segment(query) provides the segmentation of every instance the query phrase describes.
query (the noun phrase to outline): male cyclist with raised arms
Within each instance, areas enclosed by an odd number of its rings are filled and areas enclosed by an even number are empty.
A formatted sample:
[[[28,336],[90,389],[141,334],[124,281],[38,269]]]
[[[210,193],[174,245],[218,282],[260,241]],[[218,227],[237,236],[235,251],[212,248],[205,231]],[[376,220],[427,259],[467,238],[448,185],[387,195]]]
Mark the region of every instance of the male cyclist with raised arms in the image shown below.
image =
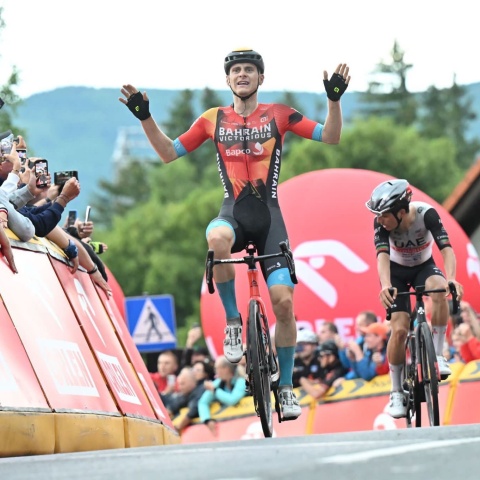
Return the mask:
[[[390,402],[386,411],[394,418],[406,417],[406,399],[401,381],[405,354],[405,343],[409,327],[410,298],[405,296],[397,297],[397,293],[407,291],[412,287],[423,285],[428,289],[447,289],[447,294],[441,293],[429,294],[432,301],[432,314],[431,319],[433,339],[440,373],[443,380],[452,373],[443,355],[443,347],[449,314],[448,296],[448,281],[455,284],[459,302],[463,294],[463,287],[455,280],[456,272],[456,259],[447,233],[435,208],[424,202],[417,201],[411,202],[412,191],[405,179],[396,179],[383,182],[375,188],[366,204],[367,208],[376,215],[374,222],[374,239],[377,255],[377,266],[381,288],[379,296],[384,308],[391,307],[391,334],[387,347],[387,356],[390,370],[391,384]],[[436,265],[432,256],[432,249],[434,241],[442,254],[446,278],[441,270]],[[394,290],[393,296],[388,292],[393,286]]]
[[[216,258],[225,259],[245,248],[247,242],[254,241],[260,255],[279,252],[279,242],[289,240],[278,202],[278,188],[282,147],[285,133],[289,131],[302,137],[330,144],[339,144],[342,126],[340,98],[350,82],[349,67],[340,63],[330,79],[324,71],[324,83],[328,99],[328,114],[324,125],[307,118],[294,109],[282,104],[259,104],[257,96],[259,87],[264,81],[264,62],[260,54],[250,49],[241,49],[228,54],[224,61],[226,81],[233,94],[233,103],[229,106],[209,109],[196,120],[189,130],[173,141],[162,132],[150,114],[148,96],[131,85],[124,85],[121,91],[126,98],[119,98],[142,122],[142,126],[151,144],[164,163],[168,163],[194,150],[209,138],[215,143],[219,173],[224,189],[224,200],[218,216],[207,226],[206,235],[209,249],[213,249]],[[276,322],[275,343],[280,367],[279,394],[283,418],[294,419],[302,413],[292,389],[292,378],[296,340],[296,326],[293,311],[293,287],[285,260],[273,259],[262,264],[262,272],[267,283]],[[214,278],[226,315],[227,326],[225,331],[224,354],[231,363],[238,363],[243,356],[242,321],[236,303],[233,265],[217,265],[214,270]]]

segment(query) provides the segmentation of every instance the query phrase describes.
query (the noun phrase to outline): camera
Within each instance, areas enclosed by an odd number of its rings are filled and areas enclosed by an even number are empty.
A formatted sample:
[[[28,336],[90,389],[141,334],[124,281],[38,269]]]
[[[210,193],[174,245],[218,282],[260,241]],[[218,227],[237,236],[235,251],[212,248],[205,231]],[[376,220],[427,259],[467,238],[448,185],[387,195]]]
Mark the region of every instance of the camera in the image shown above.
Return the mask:
[[[19,138],[14,136],[10,129],[6,132],[0,133],[0,151],[2,156],[6,154],[10,154],[12,150],[13,143],[19,144]],[[22,164],[24,164],[26,157],[26,150],[21,149],[17,151],[22,161],[23,158]]]
[[[67,181],[71,178],[74,177],[78,179],[78,172],[76,171],[59,171],[54,173],[54,184],[60,186],[61,186]]]
[[[10,130],[9,132],[4,132],[8,134],[0,140],[0,147],[1,155],[10,154],[13,146],[14,139],[14,135],[13,135]]]

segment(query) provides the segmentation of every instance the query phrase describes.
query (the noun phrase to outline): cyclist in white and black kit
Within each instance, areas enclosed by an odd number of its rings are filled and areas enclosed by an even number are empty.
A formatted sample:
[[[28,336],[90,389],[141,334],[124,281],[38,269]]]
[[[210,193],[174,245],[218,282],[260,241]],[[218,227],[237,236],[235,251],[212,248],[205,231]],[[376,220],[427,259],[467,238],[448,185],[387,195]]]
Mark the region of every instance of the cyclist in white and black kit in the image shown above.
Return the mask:
[[[379,296],[383,306],[391,309],[391,334],[387,347],[387,355],[390,369],[391,385],[390,402],[387,408],[388,413],[395,418],[406,417],[406,400],[401,382],[403,366],[405,358],[405,342],[409,327],[410,298],[405,296],[397,297],[397,293],[407,291],[412,287],[423,285],[428,289],[444,289],[448,292],[448,281],[455,283],[459,302],[463,294],[463,288],[456,280],[456,258],[447,233],[436,209],[427,203],[417,201],[411,202],[412,192],[408,182],[402,178],[383,182],[375,188],[366,204],[367,208],[376,215],[374,222],[374,239],[377,255],[377,266],[381,288]],[[445,379],[452,373],[443,355],[443,347],[449,314],[447,294],[437,293],[429,295],[432,301],[432,314],[431,318],[432,332],[441,378]],[[431,253],[435,242],[442,255],[445,273],[435,264]],[[394,289],[393,297],[389,292],[389,287]]]

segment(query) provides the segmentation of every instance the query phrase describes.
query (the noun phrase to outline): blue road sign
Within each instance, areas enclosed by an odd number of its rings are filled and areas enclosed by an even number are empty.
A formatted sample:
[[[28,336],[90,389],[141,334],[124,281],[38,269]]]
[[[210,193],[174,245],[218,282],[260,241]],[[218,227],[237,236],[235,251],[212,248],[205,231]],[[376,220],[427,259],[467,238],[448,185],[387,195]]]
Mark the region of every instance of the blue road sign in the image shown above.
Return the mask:
[[[176,324],[174,304],[174,298],[170,295],[159,295],[157,296],[126,297],[125,301],[127,320],[130,333],[139,351],[143,352],[156,351],[175,348],[177,344],[176,333]]]

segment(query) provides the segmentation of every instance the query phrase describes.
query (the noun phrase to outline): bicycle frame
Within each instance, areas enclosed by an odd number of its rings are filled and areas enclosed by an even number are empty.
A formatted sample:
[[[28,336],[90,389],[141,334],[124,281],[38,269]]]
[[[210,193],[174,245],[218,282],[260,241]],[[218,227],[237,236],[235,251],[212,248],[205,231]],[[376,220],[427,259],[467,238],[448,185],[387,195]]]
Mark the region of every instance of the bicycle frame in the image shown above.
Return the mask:
[[[213,250],[208,250],[206,265],[206,280],[209,292],[214,294],[213,277],[213,265],[239,263],[245,263],[248,267],[247,273],[249,286],[249,306],[247,320],[247,343],[245,352],[246,360],[246,371],[257,414],[260,417],[263,431],[266,437],[271,437],[273,433],[273,424],[270,393],[273,390],[275,401],[275,409],[280,423],[282,421],[276,382],[272,383],[271,377],[278,372],[278,364],[273,351],[265,305],[260,293],[256,263],[268,259],[282,256],[286,258],[289,271],[292,282],[297,283],[295,273],[293,257],[285,241],[280,243],[280,252],[274,254],[255,256],[256,246],[250,241],[246,246],[247,255],[241,258],[215,259]]]

